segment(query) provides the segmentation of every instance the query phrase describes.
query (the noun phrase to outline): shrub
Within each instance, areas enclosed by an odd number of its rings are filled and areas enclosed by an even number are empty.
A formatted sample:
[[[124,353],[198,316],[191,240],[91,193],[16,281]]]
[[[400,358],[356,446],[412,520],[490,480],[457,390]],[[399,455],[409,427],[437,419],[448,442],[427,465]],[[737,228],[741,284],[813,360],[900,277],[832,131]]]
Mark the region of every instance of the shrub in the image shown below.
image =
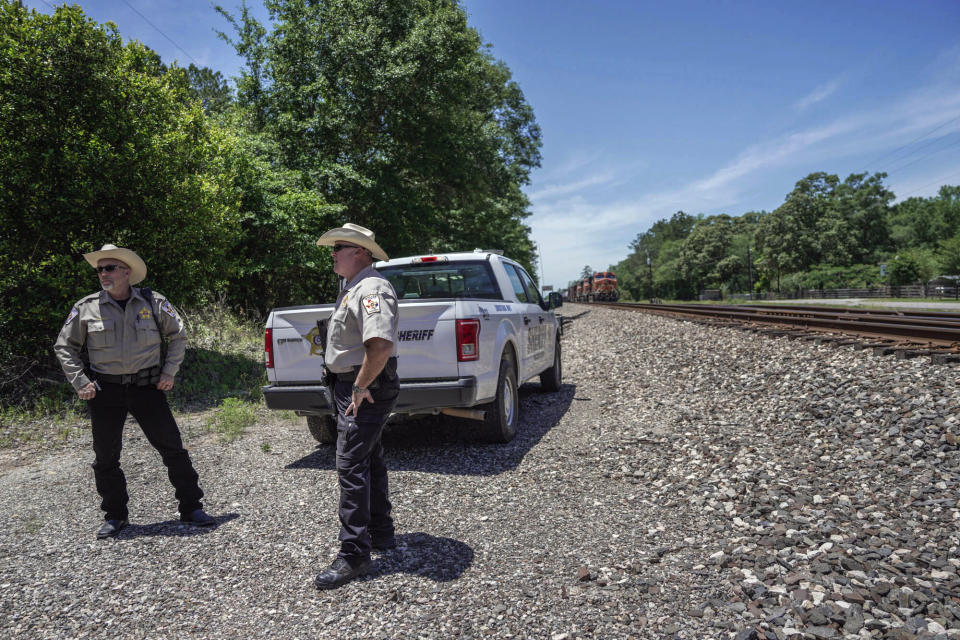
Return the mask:
[[[220,434],[222,440],[227,442],[232,441],[242,436],[246,430],[256,422],[256,411],[253,405],[236,398],[226,398],[207,423],[208,428]]]

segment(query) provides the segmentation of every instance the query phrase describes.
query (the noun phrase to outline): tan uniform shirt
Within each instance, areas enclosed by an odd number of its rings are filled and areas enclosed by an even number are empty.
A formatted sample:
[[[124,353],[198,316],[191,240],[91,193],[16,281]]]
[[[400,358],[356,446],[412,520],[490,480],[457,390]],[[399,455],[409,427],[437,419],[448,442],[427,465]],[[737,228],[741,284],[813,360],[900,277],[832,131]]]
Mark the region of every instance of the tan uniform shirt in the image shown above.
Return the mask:
[[[329,321],[327,345],[325,351],[325,365],[335,373],[345,373],[362,364],[365,353],[364,342],[372,338],[382,338],[393,343],[392,356],[397,356],[398,308],[396,293],[391,283],[371,266],[364,269],[349,282],[337,299],[337,305]]]
[[[104,291],[84,297],[72,309],[55,343],[54,350],[69,382],[78,390],[91,382],[84,373],[80,353],[86,342],[92,371],[113,375],[133,374],[140,370],[162,364],[162,374],[175,376],[184,358],[186,347],[186,334],[183,322],[173,307],[161,293],[153,292],[154,303],[152,309],[137,287],[131,287],[131,295],[124,309]],[[166,361],[160,364],[161,338],[155,317],[168,341]]]

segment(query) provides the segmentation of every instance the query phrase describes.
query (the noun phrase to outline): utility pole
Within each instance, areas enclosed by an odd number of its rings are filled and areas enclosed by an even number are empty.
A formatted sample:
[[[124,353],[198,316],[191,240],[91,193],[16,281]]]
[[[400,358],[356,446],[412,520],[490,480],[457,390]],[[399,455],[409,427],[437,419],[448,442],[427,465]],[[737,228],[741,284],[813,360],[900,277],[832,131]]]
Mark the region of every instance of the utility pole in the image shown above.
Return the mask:
[[[543,279],[543,273],[542,256],[539,243],[535,243],[537,248],[538,266],[538,281],[542,289]]]
[[[747,246],[747,259],[748,273],[750,288],[750,294],[752,300],[753,298],[754,287],[753,284],[752,267],[752,263],[749,243]]]

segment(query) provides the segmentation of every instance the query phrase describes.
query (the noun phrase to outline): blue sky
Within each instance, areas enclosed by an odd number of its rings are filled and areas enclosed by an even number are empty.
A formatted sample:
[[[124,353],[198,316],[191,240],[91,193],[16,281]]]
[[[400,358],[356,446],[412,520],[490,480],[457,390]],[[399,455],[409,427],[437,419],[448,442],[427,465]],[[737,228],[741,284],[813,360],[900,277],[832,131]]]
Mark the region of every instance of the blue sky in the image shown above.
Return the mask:
[[[777,208],[797,180],[814,171],[834,172],[842,178],[855,171],[888,171],[887,185],[900,197],[934,195],[941,184],[960,184],[960,4],[954,0],[791,2],[663,1],[465,0],[470,23],[492,47],[493,54],[511,68],[543,130],[543,162],[526,191],[532,200],[531,227],[542,256],[543,284],[565,286],[587,264],[599,270],[626,257],[630,242],[657,220],[681,210],[691,214],[740,213]],[[93,20],[115,22],[124,38],[141,40],[167,61],[196,62],[234,77],[240,61],[213,31],[228,27],[205,0],[89,0],[79,3]],[[49,13],[53,0],[24,0],[24,5]],[[221,1],[229,9],[239,6],[239,0]],[[265,17],[265,11],[253,0],[254,13]]]

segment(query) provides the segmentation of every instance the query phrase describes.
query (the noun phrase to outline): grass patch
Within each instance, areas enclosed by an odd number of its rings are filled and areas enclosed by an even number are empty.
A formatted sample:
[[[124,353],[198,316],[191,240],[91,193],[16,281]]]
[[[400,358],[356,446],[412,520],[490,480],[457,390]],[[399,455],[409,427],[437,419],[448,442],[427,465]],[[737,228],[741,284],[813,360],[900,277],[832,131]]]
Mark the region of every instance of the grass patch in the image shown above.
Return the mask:
[[[188,335],[188,348],[174,388],[169,395],[170,403],[179,409],[203,409],[215,406],[225,398],[241,398],[256,402],[262,398],[262,386],[266,384],[266,372],[263,362],[263,320],[247,319],[230,312],[224,303],[218,302],[198,310],[183,313]]]
[[[218,433],[223,441],[228,442],[238,439],[244,434],[246,430],[256,422],[256,406],[248,402],[235,398],[228,398],[223,400],[216,412],[208,419],[207,424],[209,429]]]

